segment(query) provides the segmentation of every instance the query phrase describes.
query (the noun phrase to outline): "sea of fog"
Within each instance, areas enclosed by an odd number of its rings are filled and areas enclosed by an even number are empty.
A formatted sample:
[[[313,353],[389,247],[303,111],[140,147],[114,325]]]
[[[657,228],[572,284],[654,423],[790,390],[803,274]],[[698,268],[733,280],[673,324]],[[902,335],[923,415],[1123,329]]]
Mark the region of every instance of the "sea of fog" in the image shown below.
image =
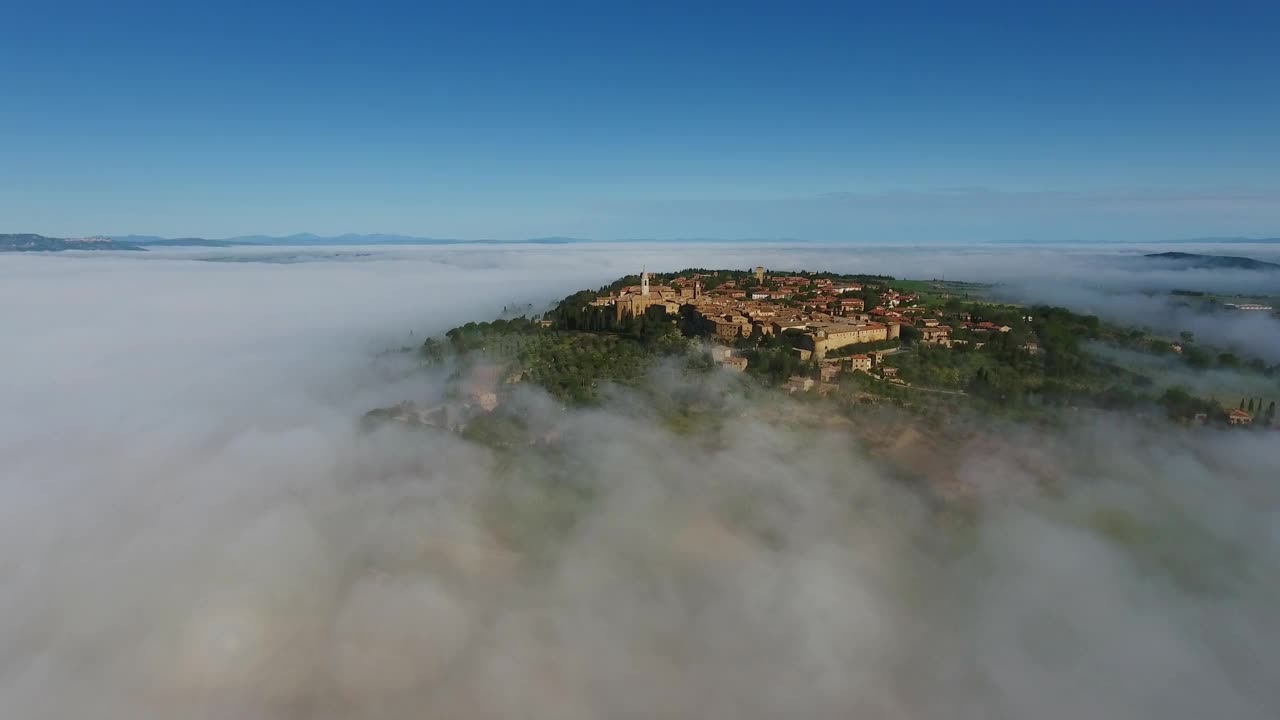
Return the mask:
[[[147,252],[0,255],[0,653],[0,709],[12,718],[645,718],[1272,718],[1280,714],[1280,491],[1280,445],[1271,435],[1153,427],[1103,415],[1051,432],[993,422],[988,432],[1038,460],[1029,464],[987,449],[960,450],[952,462],[977,493],[968,522],[940,522],[937,507],[891,478],[840,433],[765,425],[749,398],[725,397],[732,411],[720,444],[674,435],[624,392],[603,406],[559,416],[560,453],[500,455],[451,435],[359,430],[356,420],[367,409],[438,393],[443,378],[392,352],[457,324],[533,307],[640,270],[764,266],[996,283],[1000,297],[1053,302],[1156,328],[1198,322],[1139,290],[1277,291],[1256,272],[1153,270],[1136,256],[1165,248],[958,246],[920,247],[603,243],[553,246],[166,249]],[[1213,316],[1196,334],[1280,362],[1280,333],[1268,316]],[[533,422],[551,414],[553,404],[530,389],[520,402]],[[1229,253],[1276,261],[1275,248],[1231,246]],[[688,392],[732,395],[716,381]]]

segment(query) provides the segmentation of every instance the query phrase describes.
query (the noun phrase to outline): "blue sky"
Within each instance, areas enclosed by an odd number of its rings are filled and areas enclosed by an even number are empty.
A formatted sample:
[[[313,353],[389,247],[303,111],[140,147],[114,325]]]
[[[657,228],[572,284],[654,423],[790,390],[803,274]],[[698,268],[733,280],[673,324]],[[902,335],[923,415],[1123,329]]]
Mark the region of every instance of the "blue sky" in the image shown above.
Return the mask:
[[[1214,235],[1280,235],[1280,3],[1073,3],[1050,9],[1015,3],[535,3],[14,2],[0,8],[0,232],[202,235],[380,232],[471,238],[518,238],[554,234],[594,237],[760,237],[897,242],[1009,240],[1153,240]]]

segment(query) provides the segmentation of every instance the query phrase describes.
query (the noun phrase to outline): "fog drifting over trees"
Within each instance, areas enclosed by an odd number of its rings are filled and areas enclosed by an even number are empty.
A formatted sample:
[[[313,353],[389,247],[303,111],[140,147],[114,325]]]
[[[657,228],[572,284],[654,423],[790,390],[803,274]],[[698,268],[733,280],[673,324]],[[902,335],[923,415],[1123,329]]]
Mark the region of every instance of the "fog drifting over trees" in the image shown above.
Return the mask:
[[[12,718],[695,718],[1269,718],[1280,714],[1280,518],[1275,435],[1141,425],[1117,416],[1091,416],[1055,434],[1004,424],[986,428],[999,444],[957,449],[953,464],[971,497],[972,514],[958,520],[895,479],[841,433],[770,425],[752,401],[734,397],[718,442],[671,433],[639,399],[619,390],[603,407],[557,415],[562,454],[502,456],[453,436],[386,428],[364,435],[355,421],[368,409],[438,393],[442,378],[387,350],[527,302],[536,306],[632,272],[693,266],[816,269],[997,282],[1007,296],[1061,303],[1130,322],[1178,324],[1137,289],[1268,289],[1257,273],[1142,271],[1092,248],[869,248],[634,244],[534,247],[154,251],[136,255],[0,257],[0,333],[6,348],[0,403],[0,704]],[[1219,316],[1196,333],[1280,361],[1280,338],[1270,317]],[[550,400],[529,388],[516,400],[533,420],[554,415]],[[670,392],[724,393],[729,386],[682,388],[673,377]]]

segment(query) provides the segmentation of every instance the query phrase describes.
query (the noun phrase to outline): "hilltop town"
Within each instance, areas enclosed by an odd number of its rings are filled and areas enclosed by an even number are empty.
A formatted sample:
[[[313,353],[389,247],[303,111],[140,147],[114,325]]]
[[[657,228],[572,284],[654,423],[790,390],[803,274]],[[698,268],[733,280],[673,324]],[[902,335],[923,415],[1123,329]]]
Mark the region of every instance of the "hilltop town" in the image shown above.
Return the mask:
[[[825,273],[771,274],[761,265],[749,272],[717,271],[657,276],[642,271],[637,282],[600,295],[590,302],[590,307],[612,309],[614,325],[621,327],[654,311],[680,319],[686,334],[704,336],[723,345],[746,347],[781,338],[801,362],[815,361],[821,368],[819,380],[828,381],[841,370],[871,372],[900,383],[895,369],[883,360],[900,349],[904,326],[914,343],[947,348],[973,343],[975,349],[981,348],[992,333],[1011,333],[1013,326],[988,320],[975,321],[971,312],[960,310],[948,316],[940,304],[928,301],[917,291],[895,289],[893,279],[881,276],[837,276]],[[751,361],[741,352],[718,347],[711,352],[718,363],[731,370],[746,371]],[[813,386],[803,378],[789,378],[787,388],[808,390]],[[1034,341],[1023,345],[1031,353],[1039,352]],[[931,292],[929,300],[939,299],[943,294]],[[952,283],[952,289],[965,287],[963,283]]]
[[[424,342],[420,352],[429,365],[452,368],[446,396],[425,404],[410,402],[370,413],[369,419],[507,436],[521,421],[503,408],[515,388],[530,382],[569,404],[595,403],[606,386],[627,386],[643,392],[656,365],[667,362],[687,375],[719,370],[743,378],[744,385],[775,389],[798,398],[829,399],[826,417],[852,417],[869,405],[886,405],[925,415],[956,417],[970,411],[1028,419],[1074,409],[1130,412],[1199,425],[1280,427],[1273,396],[1280,395],[1280,368],[1197,342],[1189,332],[1170,339],[1140,329],[1120,327],[1059,307],[1014,305],[987,300],[984,286],[961,282],[803,271],[771,272],[758,266],[751,270],[699,269],[628,276],[600,289],[575,292],[541,315],[467,324]],[[1180,385],[1151,376],[1145,365],[1157,362],[1195,372],[1218,367],[1251,379],[1243,391],[1227,385],[1211,396],[1196,395]],[[1278,389],[1264,398],[1250,392],[1261,383]],[[518,435],[540,434],[526,427]]]
[[[764,267],[757,267],[748,278],[720,280],[720,272],[672,278],[669,285],[651,286],[650,274],[642,272],[639,285],[623,287],[619,293],[599,297],[592,305],[614,307],[616,322],[644,314],[652,307],[662,307],[667,314],[691,316],[704,334],[720,341],[764,335],[779,335],[788,330],[803,330],[807,352],[820,359],[830,351],[852,344],[898,339],[902,318],[919,309],[912,306],[918,296],[899,294],[889,287],[879,294],[885,306],[865,314],[866,300],[859,296],[866,288],[865,284],[797,275],[779,276],[766,275]],[[715,286],[708,290],[703,286],[714,281]]]

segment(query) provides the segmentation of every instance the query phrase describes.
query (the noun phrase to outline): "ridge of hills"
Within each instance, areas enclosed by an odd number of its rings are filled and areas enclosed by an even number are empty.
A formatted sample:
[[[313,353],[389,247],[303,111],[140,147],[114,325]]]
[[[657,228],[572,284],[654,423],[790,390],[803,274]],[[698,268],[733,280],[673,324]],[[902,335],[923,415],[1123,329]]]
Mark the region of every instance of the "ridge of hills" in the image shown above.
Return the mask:
[[[1148,253],[1142,257],[1166,262],[1185,269],[1239,269],[1261,271],[1280,271],[1280,264],[1239,256],[1214,255],[1179,252]]]

